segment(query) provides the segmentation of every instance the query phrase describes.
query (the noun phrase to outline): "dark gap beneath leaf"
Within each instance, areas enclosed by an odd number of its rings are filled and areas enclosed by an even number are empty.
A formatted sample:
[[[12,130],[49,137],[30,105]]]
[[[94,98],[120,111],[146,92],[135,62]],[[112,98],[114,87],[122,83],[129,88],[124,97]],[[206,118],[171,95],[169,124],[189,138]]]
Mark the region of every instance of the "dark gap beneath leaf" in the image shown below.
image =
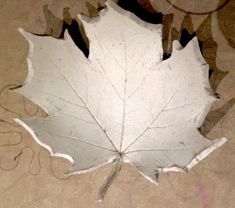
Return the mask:
[[[182,47],[185,47],[196,35],[196,33],[195,32],[191,33],[189,33],[187,29],[186,30],[185,28],[181,30],[180,35],[180,39],[179,41]],[[163,56],[163,60],[165,60],[171,57],[171,53],[164,53]],[[200,42],[199,40],[200,51],[202,52],[202,47]]]
[[[80,28],[78,22],[74,19],[73,18],[71,24],[67,24],[64,20],[63,27],[63,28],[59,38],[63,38],[64,36],[65,30],[67,29],[69,34],[71,37],[76,46],[83,52],[86,57],[90,56],[89,55],[89,49],[86,43],[80,30]]]
[[[202,54],[203,51],[203,42],[202,41],[198,39],[199,47]]]
[[[180,45],[181,43],[182,47],[184,47],[196,36],[195,32],[191,33],[187,32],[189,31],[184,28],[181,32],[180,41]]]
[[[213,71],[213,69],[209,69],[209,80],[211,78]]]
[[[163,56],[163,60],[165,60],[171,57],[171,53],[167,54],[168,53],[164,53]]]
[[[136,16],[145,21],[154,24],[161,24],[163,20],[163,14],[159,12],[154,12],[156,13],[146,11],[138,2],[137,0],[119,0],[117,3],[120,7],[135,14]]]
[[[63,25],[61,33],[59,37],[59,38],[63,38],[64,36],[64,35],[66,28],[68,32],[76,46],[83,52],[86,57],[90,56],[89,55],[89,41],[81,24],[80,26],[75,18],[72,18],[68,8],[64,8],[63,13]]]

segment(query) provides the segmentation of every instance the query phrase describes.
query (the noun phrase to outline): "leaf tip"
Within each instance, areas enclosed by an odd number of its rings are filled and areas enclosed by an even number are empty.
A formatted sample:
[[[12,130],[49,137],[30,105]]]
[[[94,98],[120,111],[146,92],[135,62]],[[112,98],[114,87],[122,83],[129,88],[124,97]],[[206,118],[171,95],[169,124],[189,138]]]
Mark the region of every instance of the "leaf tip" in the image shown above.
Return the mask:
[[[18,31],[22,34],[24,33],[24,29],[20,27],[19,29],[18,27]]]
[[[223,138],[217,139],[211,142],[213,144],[203,150],[192,159],[190,163],[186,166],[189,170],[190,169],[195,166],[195,165],[206,157],[212,152],[221,146],[228,141],[227,140],[225,137],[221,137]]]

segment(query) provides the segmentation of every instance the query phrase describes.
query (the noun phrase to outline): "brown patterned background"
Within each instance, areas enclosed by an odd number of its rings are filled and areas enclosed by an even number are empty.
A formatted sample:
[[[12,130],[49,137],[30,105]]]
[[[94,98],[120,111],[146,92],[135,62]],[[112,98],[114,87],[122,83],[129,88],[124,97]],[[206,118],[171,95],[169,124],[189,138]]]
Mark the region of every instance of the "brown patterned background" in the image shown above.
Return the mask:
[[[200,1],[176,0],[151,0],[151,4],[146,0],[139,0],[139,4],[151,13],[158,11],[164,14],[163,20],[164,26],[163,41],[165,54],[169,55],[171,51],[171,43],[174,38],[180,40],[184,33],[191,34],[196,34],[201,42],[203,54],[211,68],[211,84],[221,98],[213,107],[201,129],[202,133],[213,139],[223,136],[227,137],[228,142],[200,163],[187,174],[181,173],[170,173],[159,176],[160,185],[156,186],[147,181],[131,166],[125,165],[111,187],[102,203],[95,202],[95,194],[112,167],[107,166],[90,173],[65,177],[63,174],[70,165],[68,161],[60,158],[50,157],[47,151],[34,142],[30,135],[23,129],[13,122],[13,118],[40,117],[46,114],[35,105],[20,95],[12,92],[8,89],[19,86],[25,79],[27,72],[26,58],[28,51],[28,44],[16,29],[20,27],[37,34],[46,34],[58,38],[64,28],[69,28],[74,17],[80,12],[93,16],[97,15],[97,8],[102,7],[104,2],[79,0],[58,1],[54,0],[0,0],[0,107],[0,208],[90,208],[94,207],[151,208],[233,208],[235,204],[235,110],[234,104],[235,86],[235,0],[206,0]]]

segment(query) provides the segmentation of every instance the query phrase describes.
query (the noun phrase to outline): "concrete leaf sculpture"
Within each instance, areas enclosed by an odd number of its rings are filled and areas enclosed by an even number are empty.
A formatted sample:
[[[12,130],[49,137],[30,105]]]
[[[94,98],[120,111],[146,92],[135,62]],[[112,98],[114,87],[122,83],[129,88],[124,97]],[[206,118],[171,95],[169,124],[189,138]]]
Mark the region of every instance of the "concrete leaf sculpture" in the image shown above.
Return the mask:
[[[18,123],[28,130],[36,141],[50,151],[52,155],[65,157],[73,163],[67,174],[85,172],[109,163],[113,163],[113,169],[98,193],[98,200],[102,199],[111,183],[120,170],[123,163],[128,163],[137,168],[139,172],[151,182],[156,182],[156,177],[160,172],[173,171],[185,171],[191,168],[215,149],[223,144],[227,140],[223,138],[211,141],[202,136],[198,130],[215,99],[208,80],[208,66],[201,55],[197,39],[192,39],[183,49],[177,41],[174,42],[172,57],[162,62],[161,25],[153,25],[142,21],[132,14],[120,8],[112,1],[108,1],[106,9],[100,12],[100,17],[92,19],[81,18],[90,43],[90,53],[88,58],[76,47],[70,36],[66,33],[64,39],[60,40],[49,37],[33,35],[21,29],[19,30],[28,41],[30,46],[28,58],[28,75],[24,84],[17,91],[37,104],[47,112],[48,116],[44,118],[16,119]]]

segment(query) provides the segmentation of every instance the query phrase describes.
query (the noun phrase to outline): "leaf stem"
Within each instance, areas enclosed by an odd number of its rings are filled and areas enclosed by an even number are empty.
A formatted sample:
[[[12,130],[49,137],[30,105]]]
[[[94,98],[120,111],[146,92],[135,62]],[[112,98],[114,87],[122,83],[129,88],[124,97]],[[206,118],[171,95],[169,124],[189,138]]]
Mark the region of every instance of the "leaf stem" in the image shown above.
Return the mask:
[[[105,181],[101,186],[98,192],[96,199],[99,202],[101,202],[104,198],[107,191],[111,185],[114,179],[116,178],[120,171],[122,166],[122,157],[117,157],[119,158],[116,158],[114,162],[114,166],[108,177],[107,177]]]

